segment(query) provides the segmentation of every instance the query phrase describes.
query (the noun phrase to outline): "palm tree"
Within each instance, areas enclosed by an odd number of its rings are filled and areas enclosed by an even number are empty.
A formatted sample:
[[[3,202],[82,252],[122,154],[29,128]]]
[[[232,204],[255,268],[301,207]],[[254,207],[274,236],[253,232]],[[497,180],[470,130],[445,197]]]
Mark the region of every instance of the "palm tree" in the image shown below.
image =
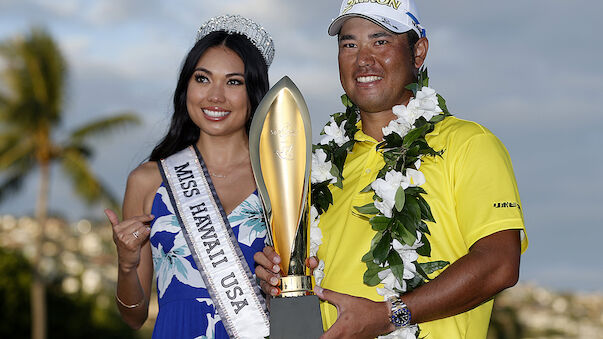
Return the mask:
[[[125,113],[95,121],[72,131],[65,140],[57,141],[53,133],[61,124],[67,69],[67,64],[54,40],[43,28],[34,28],[25,36],[0,42],[0,55],[4,60],[2,71],[3,81],[0,86],[0,201],[10,192],[17,190],[28,175],[38,168],[40,174],[39,189],[35,211],[39,229],[35,237],[36,250],[33,259],[34,277],[31,289],[32,339],[44,339],[46,335],[46,315],[45,282],[40,270],[41,249],[44,239],[44,227],[47,215],[47,205],[51,164],[58,163],[71,180],[76,192],[89,203],[104,201],[113,206],[117,205],[116,200],[94,174],[91,170],[88,160],[92,155],[92,148],[87,142],[89,137],[104,134],[116,128],[139,122],[134,114]]]

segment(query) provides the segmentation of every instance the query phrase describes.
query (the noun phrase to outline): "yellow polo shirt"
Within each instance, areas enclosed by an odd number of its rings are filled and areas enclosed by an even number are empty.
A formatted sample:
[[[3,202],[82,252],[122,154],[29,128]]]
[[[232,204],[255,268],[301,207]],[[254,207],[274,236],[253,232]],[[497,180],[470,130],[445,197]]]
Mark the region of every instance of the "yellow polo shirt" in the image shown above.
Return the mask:
[[[528,242],[526,237],[520,199],[510,159],[504,145],[488,130],[476,123],[449,117],[437,125],[426,139],[434,150],[445,150],[442,157],[425,157],[420,168],[427,179],[423,187],[427,193],[424,197],[430,206],[436,223],[428,223],[432,250],[430,258],[420,258],[419,261],[444,260],[452,263],[467,253],[472,244],[484,237],[502,230],[513,229],[522,230],[522,253],[527,248]],[[361,218],[353,208],[372,202],[372,193],[359,193],[374,180],[384,163],[381,153],[374,150],[378,142],[362,132],[359,124],[360,131],[354,136],[357,142],[346,160],[343,172],[343,190],[331,185],[334,203],[321,217],[319,226],[323,234],[323,242],[317,254],[325,263],[325,277],[321,284],[324,288],[377,301],[383,301],[383,297],[377,294],[376,288],[363,284],[363,275],[367,267],[360,259],[369,249],[371,240],[375,233],[365,219]],[[469,311],[456,316],[421,324],[421,337],[438,339],[471,338],[486,338],[493,301],[489,301]],[[323,301],[321,309],[325,330],[337,320],[337,309],[332,305]]]

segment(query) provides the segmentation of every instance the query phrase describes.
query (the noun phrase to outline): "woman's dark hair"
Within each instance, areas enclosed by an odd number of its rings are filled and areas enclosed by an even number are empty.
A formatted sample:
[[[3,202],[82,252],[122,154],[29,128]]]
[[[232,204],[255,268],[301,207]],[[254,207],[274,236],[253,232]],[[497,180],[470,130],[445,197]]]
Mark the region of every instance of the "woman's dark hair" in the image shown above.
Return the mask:
[[[183,62],[173,99],[174,111],[169,129],[166,135],[152,151],[149,160],[156,161],[169,156],[198,141],[200,131],[190,118],[186,104],[188,84],[190,79],[193,74],[198,61],[207,49],[216,46],[225,46],[232,50],[242,59],[244,66],[244,76],[247,93],[250,103],[250,117],[246,126],[248,132],[251,119],[259,103],[269,88],[267,69],[265,61],[259,51],[245,36],[238,34],[231,34],[221,31],[215,31],[198,40],[188,54]]]

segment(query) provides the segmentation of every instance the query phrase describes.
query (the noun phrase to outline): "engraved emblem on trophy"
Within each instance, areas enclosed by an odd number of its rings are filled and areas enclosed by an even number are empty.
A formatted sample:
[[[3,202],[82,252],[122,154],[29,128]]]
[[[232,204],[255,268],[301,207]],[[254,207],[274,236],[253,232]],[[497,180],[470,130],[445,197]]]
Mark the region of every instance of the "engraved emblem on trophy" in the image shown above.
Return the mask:
[[[308,237],[310,200],[310,177],[312,142],[310,118],[306,104],[299,90],[291,80],[285,76],[271,88],[258,106],[251,124],[249,135],[250,158],[258,190],[263,203],[270,242],[280,257],[282,277],[280,282],[281,294],[271,300],[270,307],[271,338],[318,338],[322,332],[322,328],[318,298],[312,293],[312,280],[309,270],[304,264],[309,253],[309,241]]]

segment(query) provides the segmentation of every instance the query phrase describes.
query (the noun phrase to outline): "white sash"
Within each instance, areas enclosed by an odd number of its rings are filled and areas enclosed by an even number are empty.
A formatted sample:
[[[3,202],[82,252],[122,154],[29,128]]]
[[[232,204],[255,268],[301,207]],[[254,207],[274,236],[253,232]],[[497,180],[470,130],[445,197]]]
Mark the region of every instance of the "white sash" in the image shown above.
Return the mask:
[[[266,306],[257,284],[247,264],[221,205],[202,158],[195,147],[189,147],[160,161],[159,167],[176,214],[180,222],[185,238],[215,306],[228,333],[231,338],[263,338],[269,336],[269,323],[266,311]]]

